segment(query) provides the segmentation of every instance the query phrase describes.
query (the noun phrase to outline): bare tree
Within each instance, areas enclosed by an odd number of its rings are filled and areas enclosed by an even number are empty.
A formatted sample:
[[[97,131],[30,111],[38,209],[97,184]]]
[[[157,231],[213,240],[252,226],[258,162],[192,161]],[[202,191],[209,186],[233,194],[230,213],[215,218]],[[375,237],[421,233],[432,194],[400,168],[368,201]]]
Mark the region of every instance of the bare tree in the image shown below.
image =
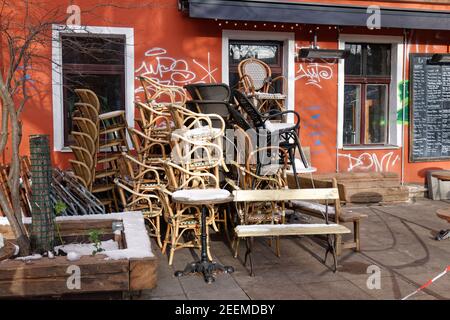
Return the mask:
[[[6,147],[10,145],[9,159],[10,165],[8,180],[10,195],[5,194],[4,190],[0,188],[0,208],[6,216],[14,233],[21,255],[28,255],[30,251],[30,242],[22,220],[20,193],[20,147],[22,136],[22,127],[21,114],[32,96],[30,92],[31,80],[31,67],[35,65],[42,65],[46,62],[51,61],[50,57],[41,56],[39,49],[45,46],[51,47],[52,24],[64,25],[68,17],[66,6],[56,6],[49,2],[38,0],[0,0],[0,100],[1,114],[0,137],[0,152],[5,160]]]
[[[47,65],[50,60],[52,67],[56,67],[56,62],[52,60],[51,55],[42,55],[41,49],[52,46],[52,25],[65,26],[67,34],[74,31],[70,26],[66,26],[66,22],[72,20],[65,5],[56,5],[50,0],[0,0],[0,112],[1,116],[0,131],[0,154],[6,159],[6,147],[10,145],[9,159],[10,167],[8,182],[11,195],[5,194],[4,190],[0,187],[0,209],[7,217],[15,236],[20,249],[20,255],[28,255],[30,251],[30,241],[22,220],[20,192],[20,147],[22,136],[22,125],[21,116],[24,109],[33,95],[39,94],[29,89],[33,87],[43,87],[31,81],[31,73],[35,72],[38,66]],[[110,0],[105,3],[99,2],[93,6],[80,12],[84,18],[89,14],[96,19],[105,19],[105,17],[97,14],[95,10],[107,7],[118,9],[166,8],[177,5],[163,0],[155,0],[148,3],[129,4],[123,5],[121,0]],[[74,42],[72,48],[89,54],[91,48],[82,48],[79,43]]]
[[[29,70],[32,63],[37,58],[36,47],[45,42],[51,29],[52,24],[63,20],[66,14],[61,8],[48,9],[43,2],[0,0],[0,45],[2,53],[1,57],[0,85],[1,126],[0,133],[0,153],[4,154],[6,147],[10,143],[10,168],[8,180],[11,202],[8,201],[8,196],[0,189],[0,205],[10,224],[19,246],[21,255],[29,255],[30,245],[26,230],[22,221],[20,194],[20,155],[19,151],[22,137],[22,126],[21,115],[30,97],[29,92]]]

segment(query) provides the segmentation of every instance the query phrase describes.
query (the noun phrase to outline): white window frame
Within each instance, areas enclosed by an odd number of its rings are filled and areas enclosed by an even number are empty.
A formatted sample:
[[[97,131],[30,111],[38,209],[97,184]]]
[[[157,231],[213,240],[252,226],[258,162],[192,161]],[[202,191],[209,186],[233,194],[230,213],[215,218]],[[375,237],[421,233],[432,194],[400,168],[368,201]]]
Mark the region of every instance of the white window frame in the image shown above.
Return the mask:
[[[126,39],[125,48],[125,107],[127,123],[131,126],[134,124],[134,58],[134,28],[109,27],[83,26],[52,25],[52,88],[53,110],[53,127],[54,151],[65,152],[71,152],[70,147],[64,147],[64,127],[63,84],[62,61],[62,48],[60,39],[62,34],[84,33],[108,35],[124,35]]]
[[[229,84],[229,40],[251,40],[262,41],[266,40],[281,41],[283,42],[283,75],[287,80],[287,89],[286,110],[294,110],[295,80],[295,33],[291,32],[277,32],[255,31],[233,30],[222,30],[222,82]],[[294,123],[294,118],[293,114],[289,114],[287,118],[287,122]]]
[[[381,146],[343,146],[343,139],[344,109],[345,64],[345,60],[340,58],[338,69],[338,114],[337,137],[337,145],[339,149],[349,150],[368,149],[380,149],[399,148],[403,146],[402,135],[402,125],[397,123],[397,112],[402,108],[402,103],[398,93],[398,85],[402,79],[403,67],[403,46],[403,37],[399,36],[384,36],[345,34],[341,34],[339,38],[339,49],[345,49],[345,43],[349,42],[364,43],[374,43],[391,44],[391,77],[389,101],[389,129],[388,127],[389,139],[387,145]]]

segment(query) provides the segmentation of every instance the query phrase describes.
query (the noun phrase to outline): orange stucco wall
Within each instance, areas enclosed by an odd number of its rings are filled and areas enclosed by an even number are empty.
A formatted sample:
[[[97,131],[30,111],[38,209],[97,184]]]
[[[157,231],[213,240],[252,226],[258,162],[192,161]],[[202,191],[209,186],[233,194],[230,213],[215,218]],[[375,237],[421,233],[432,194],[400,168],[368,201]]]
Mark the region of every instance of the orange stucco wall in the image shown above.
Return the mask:
[[[80,22],[84,25],[97,26],[134,27],[135,54],[135,75],[145,74],[180,85],[198,81],[213,82],[221,82],[222,50],[222,29],[246,29],[256,31],[279,31],[295,32],[296,47],[308,46],[311,40],[310,27],[306,25],[276,24],[249,23],[245,26],[242,22],[233,22],[192,19],[177,11],[177,0],[159,0],[136,6],[136,1],[121,1],[118,7],[97,7],[94,12],[82,14]],[[424,182],[424,172],[430,168],[450,168],[450,162],[409,163],[409,130],[407,125],[404,126],[404,149],[356,150],[336,150],[337,132],[338,70],[337,64],[309,62],[295,62],[295,110],[300,113],[302,124],[301,134],[302,144],[311,148],[312,163],[320,172],[351,171],[393,171],[401,173],[402,157],[405,163],[404,177],[407,182]],[[51,66],[49,61],[42,61],[34,64],[31,75],[35,92],[23,115],[23,136],[22,149],[24,154],[28,153],[28,138],[29,134],[44,133],[49,134],[53,139],[53,112],[51,90]],[[413,30],[409,37],[408,53],[423,52],[449,52],[450,31],[428,31]],[[338,34],[334,26],[319,26],[319,45],[323,48],[338,48]],[[369,31],[363,28],[342,27],[340,33],[390,35],[403,35],[403,30],[387,29]],[[398,1],[378,1],[383,5],[433,8],[441,10],[450,10],[450,5],[433,5],[414,2],[409,4]],[[53,152],[53,163],[66,169],[71,153]],[[39,48],[41,54],[47,57],[51,56],[51,42]],[[94,1],[77,1],[83,11],[91,7]],[[316,1],[365,5],[364,1],[335,1]],[[64,7],[69,5],[69,1],[53,1]],[[139,83],[135,82],[136,94],[139,95]]]

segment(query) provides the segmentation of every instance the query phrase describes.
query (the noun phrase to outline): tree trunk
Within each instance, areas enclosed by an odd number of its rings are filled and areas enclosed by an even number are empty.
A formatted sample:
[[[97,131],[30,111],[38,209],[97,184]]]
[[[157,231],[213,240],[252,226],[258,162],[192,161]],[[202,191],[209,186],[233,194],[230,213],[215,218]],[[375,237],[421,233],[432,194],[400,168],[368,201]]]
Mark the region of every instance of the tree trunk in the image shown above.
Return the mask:
[[[0,189],[0,205],[10,224],[10,226],[16,238],[17,245],[18,245],[20,250],[18,255],[25,256],[30,255],[30,243],[26,231],[22,222],[22,220],[17,220],[17,218],[9,204],[7,198],[2,189]]]
[[[0,192],[0,204],[10,224],[20,250],[20,256],[29,255],[30,249],[30,244],[25,227],[22,221],[22,213],[20,199],[20,159],[19,150],[21,139],[21,126],[14,105],[12,97],[4,89],[2,91],[3,108],[7,108],[9,114],[12,133],[11,136],[12,154],[10,171],[8,179],[8,183],[11,194],[11,207],[9,206],[6,195],[2,192]]]

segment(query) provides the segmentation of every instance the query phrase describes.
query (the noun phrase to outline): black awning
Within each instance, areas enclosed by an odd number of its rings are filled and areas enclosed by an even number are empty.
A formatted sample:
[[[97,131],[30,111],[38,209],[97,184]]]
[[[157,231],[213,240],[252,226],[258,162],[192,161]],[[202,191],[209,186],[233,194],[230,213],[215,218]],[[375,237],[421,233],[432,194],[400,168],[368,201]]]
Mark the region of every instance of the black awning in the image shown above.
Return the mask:
[[[301,3],[297,2],[265,1],[245,0],[241,1],[229,0],[178,0],[188,4],[189,16],[193,18],[271,22],[317,24],[344,26],[366,26],[367,19],[372,14],[367,12],[367,7],[359,6]],[[450,12],[446,11],[419,10],[398,8],[394,9],[381,7],[381,27],[416,29],[450,30]]]

